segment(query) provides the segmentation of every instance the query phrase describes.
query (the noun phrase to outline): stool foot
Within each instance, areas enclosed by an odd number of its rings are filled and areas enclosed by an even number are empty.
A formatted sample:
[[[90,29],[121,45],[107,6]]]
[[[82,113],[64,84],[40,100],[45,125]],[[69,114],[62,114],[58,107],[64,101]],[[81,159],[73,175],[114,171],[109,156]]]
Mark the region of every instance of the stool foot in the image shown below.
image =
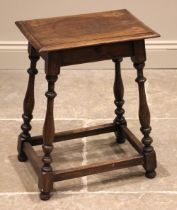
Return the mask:
[[[18,138],[18,142],[17,149],[18,153],[17,157],[20,162],[24,162],[27,161],[27,157],[25,153],[23,151],[23,144],[25,141],[25,139],[22,135],[21,133]]]
[[[122,144],[125,143],[125,139],[124,136],[122,136],[119,132],[115,132],[116,140],[118,144]]]
[[[156,173],[154,169],[153,171],[146,171],[145,176],[150,179],[155,178],[156,177]]]
[[[46,201],[50,199],[50,193],[48,192],[41,192],[40,195],[40,199],[44,201]]]
[[[117,138],[116,140],[118,144],[122,144],[125,143],[125,139],[121,138],[123,139],[120,138]]]
[[[17,157],[20,162],[26,162],[27,160],[27,158],[25,154],[21,155],[23,154],[18,154],[18,156]]]

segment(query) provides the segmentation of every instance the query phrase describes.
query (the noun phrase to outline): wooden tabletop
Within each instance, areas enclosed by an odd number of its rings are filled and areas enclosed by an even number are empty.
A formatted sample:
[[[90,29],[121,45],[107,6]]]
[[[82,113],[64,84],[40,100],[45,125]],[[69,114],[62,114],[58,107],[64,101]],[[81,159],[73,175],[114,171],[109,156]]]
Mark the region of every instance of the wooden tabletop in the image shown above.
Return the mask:
[[[102,12],[86,14],[69,16],[38,19],[22,21],[17,21],[16,24],[21,31],[32,45],[40,52],[47,52],[80,47],[87,46],[98,45],[102,44],[119,42],[151,38],[155,37],[159,37],[159,34],[154,31],[147,26],[139,20],[128,11],[124,9],[125,10],[117,10],[106,12]]]

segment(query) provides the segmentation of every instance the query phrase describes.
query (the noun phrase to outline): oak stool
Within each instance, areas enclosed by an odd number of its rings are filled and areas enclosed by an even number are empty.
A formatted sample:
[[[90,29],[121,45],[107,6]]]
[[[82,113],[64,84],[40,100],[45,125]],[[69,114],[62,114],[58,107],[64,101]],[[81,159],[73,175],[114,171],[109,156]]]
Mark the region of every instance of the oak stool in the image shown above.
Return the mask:
[[[59,181],[113,170],[140,165],[144,166],[146,178],[155,178],[156,158],[155,151],[151,145],[152,139],[150,136],[151,129],[150,124],[150,113],[147,103],[144,83],[146,79],[143,75],[143,69],[145,65],[146,58],[145,45],[145,39],[150,38],[159,37],[159,34],[152,30],[140,21],[128,11],[124,9],[120,10],[78,15],[21,21],[17,21],[16,24],[29,42],[28,47],[29,58],[31,62],[30,67],[28,70],[29,78],[28,85],[23,106],[24,112],[22,116],[23,122],[21,127],[22,131],[18,139],[18,157],[19,161],[25,161],[29,159],[37,175],[39,180],[38,184],[40,192],[40,199],[45,200],[50,199],[50,193],[53,188],[53,183]],[[60,72],[60,67],[76,64],[106,60],[111,59],[115,64],[115,75],[114,88],[115,104],[116,108],[115,112],[116,116],[112,123],[55,133],[54,118],[53,110],[54,104],[54,99],[57,95],[55,91],[55,83]],[[119,160],[114,160],[63,170],[53,170],[51,164],[52,160],[51,155],[53,148],[53,142],[57,142],[105,133],[114,132],[118,144],[124,143],[126,138],[138,153],[135,157]],[[120,66],[123,57],[130,57],[137,72],[136,82],[138,83],[139,93],[139,118],[141,126],[141,131],[143,135],[142,141],[139,141],[127,126],[127,123],[124,117],[124,111],[123,107],[124,101],[124,90]],[[35,76],[38,72],[36,68],[36,64],[40,57],[44,59],[46,79],[48,84],[48,89],[45,95],[47,98],[47,107],[43,131],[43,135],[31,137],[30,133],[31,127],[30,123],[33,117],[32,113],[34,106],[34,90]],[[41,145],[44,153],[42,161],[37,155],[32,147],[37,145]]]

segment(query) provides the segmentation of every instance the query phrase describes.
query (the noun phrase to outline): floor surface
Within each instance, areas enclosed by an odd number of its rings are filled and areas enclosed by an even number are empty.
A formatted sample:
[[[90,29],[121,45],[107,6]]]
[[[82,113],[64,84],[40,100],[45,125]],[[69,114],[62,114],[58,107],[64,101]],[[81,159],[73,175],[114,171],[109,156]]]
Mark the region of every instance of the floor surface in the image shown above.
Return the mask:
[[[147,78],[146,87],[148,102],[151,113],[152,136],[154,140],[153,145],[157,153],[158,162],[157,177],[151,180],[144,177],[144,171],[142,167],[136,167],[109,172],[55,183],[53,195],[49,201],[45,202],[40,200],[38,196],[37,178],[29,162],[23,163],[18,162],[16,149],[17,137],[20,131],[22,108],[22,103],[26,88],[27,78],[26,72],[18,70],[8,71],[0,71],[0,90],[1,96],[0,105],[1,109],[0,116],[0,164],[1,168],[0,183],[0,210],[7,210],[13,209],[22,210],[85,210],[89,209],[98,210],[147,210],[151,209],[170,210],[177,210],[177,128],[177,71],[173,70],[145,70],[145,75]],[[63,70],[57,83],[56,91],[58,95],[55,101],[55,115],[56,131],[60,131],[70,129],[100,124],[104,122],[111,122],[114,118],[114,100],[112,90],[114,78],[114,71],[110,70],[102,70],[97,71],[91,70]],[[83,165],[115,158],[116,159],[130,156],[136,153],[132,147],[127,143],[120,145],[116,145],[114,134],[105,134],[86,138],[78,139],[66,142],[56,143],[53,153],[53,168],[61,169]],[[123,70],[123,77],[125,88],[125,103],[124,107],[126,111],[125,115],[128,125],[137,136],[141,139],[140,127],[138,119],[138,91],[136,81],[136,70]],[[45,75],[40,72],[36,78],[36,101],[34,115],[32,135],[41,134],[46,105],[46,99],[44,96],[46,89]],[[41,156],[41,147],[37,146],[36,149]]]

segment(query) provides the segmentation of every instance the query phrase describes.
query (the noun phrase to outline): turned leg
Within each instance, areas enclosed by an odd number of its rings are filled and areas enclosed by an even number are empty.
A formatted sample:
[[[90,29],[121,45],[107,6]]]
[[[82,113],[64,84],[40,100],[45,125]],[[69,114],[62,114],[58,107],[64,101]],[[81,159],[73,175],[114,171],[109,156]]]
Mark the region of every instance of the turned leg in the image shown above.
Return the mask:
[[[18,140],[18,144],[17,148],[18,152],[18,160],[22,162],[27,160],[27,158],[24,152],[23,151],[23,143],[27,141],[30,141],[30,133],[31,127],[30,123],[33,117],[32,113],[34,108],[34,102],[35,104],[34,97],[34,90],[35,76],[38,72],[36,68],[36,64],[39,59],[39,55],[33,47],[29,44],[28,47],[29,58],[31,62],[30,67],[27,71],[29,75],[29,77],[27,89],[26,94],[24,99],[23,108],[23,114],[22,116],[23,120],[23,124],[21,125],[22,133],[19,135]]]
[[[47,98],[47,107],[44,125],[43,128],[43,144],[42,148],[44,153],[44,155],[42,159],[43,162],[41,178],[40,182],[39,187],[41,191],[40,198],[43,200],[48,200],[50,197],[50,193],[53,188],[52,172],[52,168],[51,163],[52,162],[51,153],[53,149],[53,143],[55,131],[54,120],[53,109],[54,103],[54,99],[56,96],[56,92],[54,91],[55,83],[57,80],[59,72],[59,70],[55,71],[55,69],[50,69],[48,68],[53,68],[52,65],[56,66],[55,65],[55,63],[52,63],[52,59],[51,61],[47,62],[48,66],[46,64],[46,79],[48,83],[48,90],[45,94]]]
[[[124,116],[123,117],[125,111],[124,110],[122,107],[123,107],[124,101],[123,97],[124,95],[124,88],[121,73],[121,69],[120,64],[122,61],[123,60],[122,57],[117,57],[119,58],[113,59],[113,61],[115,64],[115,73],[114,90],[115,101],[114,102],[116,106],[116,110],[115,111],[116,117],[114,121],[116,129],[116,132],[115,132],[117,143],[123,143],[125,142],[125,138],[122,132],[121,126],[127,124],[125,119]]]
[[[143,75],[143,70],[145,65],[144,62],[136,62],[135,60],[134,65],[134,66],[137,70],[137,75],[136,82],[138,83],[139,93],[139,118],[141,126],[141,129],[140,129],[143,135],[142,143],[144,144],[143,152],[144,158],[144,167],[146,171],[145,175],[146,175],[147,178],[154,178],[156,175],[155,169],[156,167],[156,155],[154,150],[151,144],[153,140],[152,139],[150,136],[151,129],[150,124],[150,113],[147,102],[146,97],[145,88],[144,84],[146,80],[146,79]]]

